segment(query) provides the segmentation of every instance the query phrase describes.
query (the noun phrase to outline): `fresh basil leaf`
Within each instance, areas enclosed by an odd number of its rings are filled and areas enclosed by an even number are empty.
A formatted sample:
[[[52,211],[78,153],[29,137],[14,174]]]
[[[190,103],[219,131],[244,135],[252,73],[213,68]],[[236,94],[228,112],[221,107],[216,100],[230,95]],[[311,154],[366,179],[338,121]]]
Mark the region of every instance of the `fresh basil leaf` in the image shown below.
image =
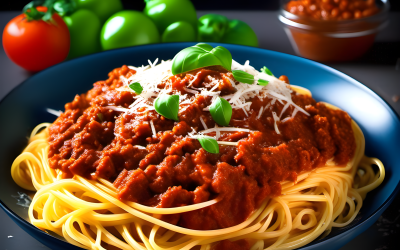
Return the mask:
[[[260,71],[271,76],[273,76],[273,74],[265,65],[264,67],[260,69]]]
[[[163,94],[158,97],[155,101],[154,105],[156,112],[165,117],[172,120],[178,121],[179,103],[179,95],[171,95]]]
[[[203,43],[199,43],[199,44],[186,48],[182,50],[174,57],[171,70],[173,75],[179,74],[200,68],[210,66],[220,65],[221,66],[228,70],[231,70],[232,59],[232,55],[226,48],[219,46],[214,48],[210,45]]]
[[[139,82],[135,82],[129,85],[130,90],[131,88],[136,94],[140,95],[142,93],[143,89]]]
[[[263,79],[259,79],[258,81],[258,85],[264,86],[268,85],[269,81]]]
[[[217,154],[219,153],[219,147],[217,141],[213,138],[204,136],[200,136],[197,138],[201,145],[203,149],[210,153]]]
[[[222,126],[228,126],[232,115],[232,108],[228,101],[227,101],[223,98],[219,97],[211,104],[210,108],[210,112],[212,117],[215,122]]]
[[[244,71],[240,70],[233,70],[232,72],[234,79],[242,83],[253,84],[254,82],[254,76]]]

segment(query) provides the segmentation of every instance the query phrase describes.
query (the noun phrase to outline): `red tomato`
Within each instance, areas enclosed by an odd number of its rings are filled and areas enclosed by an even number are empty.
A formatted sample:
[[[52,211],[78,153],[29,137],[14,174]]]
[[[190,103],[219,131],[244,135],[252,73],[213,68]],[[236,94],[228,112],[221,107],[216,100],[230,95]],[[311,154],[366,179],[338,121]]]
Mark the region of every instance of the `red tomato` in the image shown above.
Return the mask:
[[[62,18],[57,14],[53,14],[52,19],[47,22],[40,20],[27,21],[25,14],[21,14],[11,20],[6,26],[3,32],[3,46],[7,55],[13,62],[29,71],[39,71],[63,61],[67,57],[70,46],[70,37],[68,28]],[[38,7],[38,11],[46,11],[46,9]]]

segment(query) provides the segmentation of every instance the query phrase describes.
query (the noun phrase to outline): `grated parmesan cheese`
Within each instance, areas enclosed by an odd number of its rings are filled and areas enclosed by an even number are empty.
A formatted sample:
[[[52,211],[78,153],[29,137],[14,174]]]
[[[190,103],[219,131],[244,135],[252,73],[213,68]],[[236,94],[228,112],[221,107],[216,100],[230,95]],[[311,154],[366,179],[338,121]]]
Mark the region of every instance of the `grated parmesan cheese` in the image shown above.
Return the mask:
[[[10,195],[17,200],[17,202],[16,204],[21,206],[24,207],[28,208],[30,205],[32,201],[31,197],[28,195],[22,192],[18,192],[17,191],[18,195]]]
[[[241,132],[239,131],[246,132],[252,132],[252,130],[248,129],[232,127],[214,127],[216,128],[206,129],[208,130],[199,131],[199,133],[205,134],[219,131],[223,131],[236,132]]]
[[[237,146],[238,144],[238,142],[233,142],[221,141],[217,141],[218,144],[222,145],[226,145]]]
[[[265,107],[261,107],[259,111],[259,113],[257,117],[257,119],[261,119],[260,118],[263,112],[263,108]]]
[[[202,117],[200,115],[200,120],[205,130],[206,129],[207,131],[208,128]]]
[[[236,146],[238,145],[238,142],[234,142],[220,141],[217,140],[217,143],[221,145]],[[211,136],[197,135],[193,135],[189,133],[190,134],[189,138],[196,139],[197,139],[201,136],[215,139],[215,138]]]
[[[62,111],[61,110],[57,110],[59,111],[50,108],[46,108],[46,111],[49,113],[54,115],[58,117],[62,114]]]
[[[152,120],[150,120],[150,123],[149,121],[151,128],[152,132],[155,137],[156,134],[156,130],[154,124]]]
[[[222,130],[218,129],[219,128],[217,124],[215,124],[215,126],[216,132],[215,130],[216,134],[216,140],[218,140],[219,139],[221,135],[220,131]]]
[[[149,65],[140,67],[127,66],[137,72],[128,78],[121,76],[120,79],[124,86],[117,89],[119,91],[128,91],[133,92],[128,85],[134,82],[139,82],[143,89],[142,94],[134,94],[134,101],[130,104],[129,108],[113,106],[107,106],[106,108],[125,113],[142,113],[150,110],[154,110],[154,102],[160,94],[179,95],[180,112],[186,110],[193,101],[196,96],[201,95],[211,97],[211,104],[221,93],[219,90],[220,80],[207,75],[207,84],[203,87],[197,88],[192,85],[194,79],[189,80],[189,84],[182,89],[187,93],[182,93],[172,88],[172,83],[170,79],[172,75],[171,70],[172,60],[162,61],[158,64],[158,57],[154,62],[148,61]],[[272,100],[265,107],[261,107],[256,118],[260,120],[264,112],[277,102],[285,105],[279,115],[272,111],[274,122],[275,133],[280,134],[277,122],[280,121],[286,111],[292,106],[292,110],[291,119],[300,111],[306,115],[310,114],[293,102],[291,96],[292,90],[289,85],[275,77],[259,71],[250,65],[248,60],[242,65],[232,59],[232,70],[242,70],[254,76],[254,84],[248,84],[235,81],[234,78],[226,77],[237,92],[222,97],[230,103],[233,109],[241,109],[248,118],[250,110],[252,104],[251,99],[257,97],[261,100],[267,98]],[[224,142],[218,141],[223,131],[228,132],[242,131],[245,132],[252,132],[251,130],[243,128],[223,127],[208,128],[202,117],[200,117],[200,121],[204,128],[204,131],[197,131],[193,128],[189,135],[190,138],[196,138],[196,136],[203,136],[210,133],[215,132],[215,138],[220,145],[237,145],[237,142]],[[266,86],[261,86],[256,83],[260,78],[269,82]],[[153,123],[150,119],[149,123],[151,127],[153,135],[157,134]],[[209,111],[211,105],[202,109],[205,111]],[[163,88],[158,87],[160,83],[163,83]]]
[[[106,106],[105,108],[120,112],[126,112],[130,110],[122,107],[108,106]]]
[[[274,125],[275,131],[277,134],[280,134],[280,132],[277,125],[277,121],[278,121],[280,120],[276,113],[277,112],[272,112],[274,121]]]
[[[197,93],[198,95],[198,91],[194,90],[184,87],[183,88],[185,91],[196,95]]]

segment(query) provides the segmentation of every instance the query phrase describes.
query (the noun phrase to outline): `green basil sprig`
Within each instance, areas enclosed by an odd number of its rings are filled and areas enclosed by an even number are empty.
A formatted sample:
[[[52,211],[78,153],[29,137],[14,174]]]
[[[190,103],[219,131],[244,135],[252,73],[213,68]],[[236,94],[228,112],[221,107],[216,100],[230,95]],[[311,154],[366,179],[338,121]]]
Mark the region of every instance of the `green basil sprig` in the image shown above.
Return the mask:
[[[205,136],[199,136],[197,138],[201,145],[203,149],[210,153],[217,154],[219,153],[219,147],[217,141],[213,138]]]
[[[232,70],[233,77],[238,81],[242,83],[253,84],[254,82],[254,76],[244,71],[240,70]]]
[[[244,71],[240,70],[232,70],[233,77],[238,81],[242,83],[251,84],[253,84],[255,79],[254,76]],[[269,82],[269,81],[262,79],[260,79],[257,81],[259,85],[264,86],[266,86]]]
[[[143,89],[143,88],[140,84],[139,82],[135,82],[131,84],[130,83],[129,88],[132,89],[135,93],[140,95],[142,93]]]
[[[230,52],[226,48],[219,46],[213,48],[211,45],[203,43],[199,43],[191,47],[186,48],[182,50],[174,57],[171,71],[173,75],[179,74],[203,67],[219,65],[230,71],[232,62],[232,56]]]
[[[260,71],[271,76],[274,76],[272,72],[265,66],[264,67],[260,69]]]
[[[268,85],[269,81],[263,79],[259,79],[258,81],[258,85],[264,86]]]
[[[155,101],[154,105],[156,112],[165,117],[172,120],[178,121],[179,103],[179,95],[171,95],[163,94],[158,97]]]
[[[228,126],[232,115],[232,108],[228,101],[227,101],[223,98],[219,97],[211,104],[210,108],[210,112],[212,117],[215,122],[222,126]]]
[[[57,13],[62,16],[73,13],[76,8],[76,1],[72,0],[33,0],[24,6],[23,11],[28,21],[37,20],[42,20],[47,22],[51,20],[53,13]],[[47,8],[47,11],[43,12],[36,9],[39,5]]]

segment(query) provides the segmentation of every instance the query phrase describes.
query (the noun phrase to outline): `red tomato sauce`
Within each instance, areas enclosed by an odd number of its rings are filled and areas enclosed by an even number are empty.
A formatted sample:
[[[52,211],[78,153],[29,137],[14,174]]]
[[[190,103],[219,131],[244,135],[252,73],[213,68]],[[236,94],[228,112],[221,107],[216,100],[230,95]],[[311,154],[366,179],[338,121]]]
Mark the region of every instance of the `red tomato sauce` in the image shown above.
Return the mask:
[[[379,8],[375,5],[375,0],[291,0],[286,6],[286,10],[294,14],[302,16],[308,16],[314,19],[321,20],[338,20],[357,19],[365,17],[371,16],[379,12]]]
[[[289,107],[278,122],[279,134],[274,129],[273,111],[280,115],[284,105],[277,101],[258,118],[260,108],[271,102],[268,98],[261,100],[256,97],[251,100],[252,104],[247,117],[242,109],[234,109],[229,126],[251,129],[255,132],[222,132],[220,140],[238,142],[238,146],[220,145],[220,154],[207,153],[197,140],[186,137],[188,132],[204,130],[200,117],[201,116],[209,129],[215,125],[209,111],[202,110],[211,104],[211,97],[199,96],[185,109],[179,112],[179,122],[166,119],[153,110],[137,114],[124,114],[105,107],[111,105],[127,107],[134,101],[134,93],[116,90],[124,84],[119,80],[121,75],[128,77],[136,72],[125,66],[111,71],[107,80],[96,82],[93,89],[82,95],[77,95],[73,101],[65,105],[65,111],[49,128],[49,140],[50,146],[49,157],[50,167],[63,171],[63,178],[69,178],[78,175],[91,179],[101,177],[113,182],[118,191],[118,198],[141,203],[145,205],[164,208],[189,205],[203,202],[216,198],[221,199],[218,203],[202,209],[181,214],[162,216],[165,221],[191,229],[208,230],[231,227],[245,221],[251,214],[268,197],[281,195],[281,182],[285,180],[296,180],[298,174],[324,165],[328,159],[333,158],[339,164],[345,164],[353,157],[356,145],[351,125],[351,119],[347,113],[339,110],[333,110],[307,96],[292,93],[292,100],[311,115],[299,112],[292,118],[293,107]],[[219,89],[223,95],[233,93],[235,90],[227,78],[232,74],[219,68],[207,68],[172,77],[173,87],[188,95],[183,88],[191,81],[194,87],[206,87],[210,75],[219,80]],[[157,132],[156,137],[152,134],[150,119]],[[224,242],[219,244],[230,246],[231,242]],[[247,242],[239,242],[240,246]]]
[[[290,33],[290,39],[294,41],[296,53],[304,57],[314,60],[326,62],[348,61],[356,59],[365,53],[372,45],[379,29],[379,27],[385,20],[383,9],[379,8],[374,0],[291,0],[283,8],[295,16],[288,15],[288,19],[294,23],[287,26]]]

